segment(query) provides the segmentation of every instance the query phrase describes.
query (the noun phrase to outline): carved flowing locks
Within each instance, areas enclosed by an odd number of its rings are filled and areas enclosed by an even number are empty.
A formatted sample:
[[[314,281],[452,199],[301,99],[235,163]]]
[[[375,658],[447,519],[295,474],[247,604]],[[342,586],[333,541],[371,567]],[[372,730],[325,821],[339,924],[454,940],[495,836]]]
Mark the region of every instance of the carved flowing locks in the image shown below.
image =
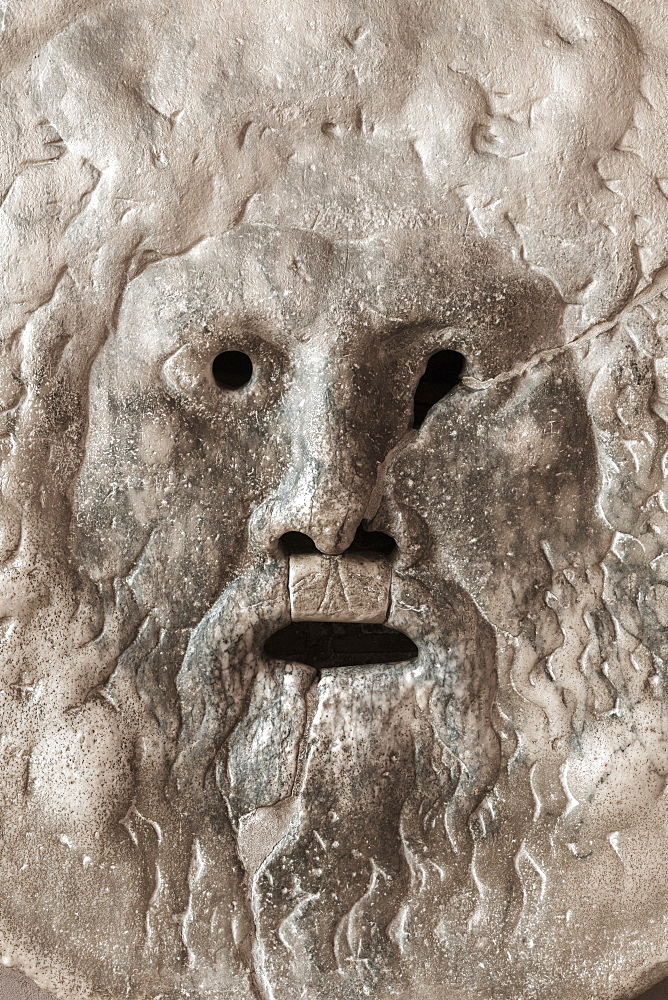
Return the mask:
[[[659,1],[601,0],[374,0],[270,5],[162,0],[8,0],[0,17],[0,324],[0,956],[59,997],[224,1000],[414,1000],[613,1000],[639,994],[668,971],[667,845],[668,407],[668,35]]]

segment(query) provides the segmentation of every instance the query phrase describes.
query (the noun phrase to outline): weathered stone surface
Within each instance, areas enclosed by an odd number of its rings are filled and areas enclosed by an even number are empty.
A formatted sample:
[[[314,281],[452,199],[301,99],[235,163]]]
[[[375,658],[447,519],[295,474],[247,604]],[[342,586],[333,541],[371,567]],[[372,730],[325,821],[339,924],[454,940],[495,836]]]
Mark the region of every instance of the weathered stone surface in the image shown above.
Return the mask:
[[[292,621],[345,622],[383,623],[386,619],[389,609],[391,582],[391,565],[388,559],[361,556],[354,553],[339,557],[325,557],[317,555],[294,555],[290,557],[289,566],[290,609]]]
[[[7,0],[0,4],[0,793],[0,958],[62,998],[372,1000],[610,1000],[637,995],[668,972],[668,690],[668,135],[668,25],[660,0],[379,0],[261,4],[229,0]]]

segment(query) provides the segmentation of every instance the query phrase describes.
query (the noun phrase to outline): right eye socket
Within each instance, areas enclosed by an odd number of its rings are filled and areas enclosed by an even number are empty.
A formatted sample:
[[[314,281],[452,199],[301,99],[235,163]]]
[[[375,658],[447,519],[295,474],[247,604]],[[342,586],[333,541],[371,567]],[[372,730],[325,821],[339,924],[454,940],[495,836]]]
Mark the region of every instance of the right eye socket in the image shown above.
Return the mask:
[[[229,406],[262,409],[273,405],[284,390],[286,377],[290,369],[289,358],[266,339],[247,333],[243,345],[228,341],[228,347],[221,351],[220,334],[216,337],[218,345],[211,345],[212,336],[205,342],[184,344],[162,362],[161,380],[186,406],[221,412]]]
[[[249,355],[241,351],[235,350],[227,350],[219,354],[214,358],[211,368],[214,381],[219,388],[227,390],[236,390],[240,389],[249,383],[253,375],[253,362]]]

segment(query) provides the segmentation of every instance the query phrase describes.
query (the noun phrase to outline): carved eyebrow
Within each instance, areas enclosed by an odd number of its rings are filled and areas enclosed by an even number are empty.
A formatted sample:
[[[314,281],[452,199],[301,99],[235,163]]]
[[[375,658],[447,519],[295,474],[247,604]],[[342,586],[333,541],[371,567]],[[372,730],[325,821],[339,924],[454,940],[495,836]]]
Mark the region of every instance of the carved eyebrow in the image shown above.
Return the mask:
[[[228,308],[224,310],[209,309],[199,318],[185,311],[181,314],[182,318],[188,317],[189,321],[181,324],[176,323],[176,330],[180,345],[187,343],[203,346],[215,346],[217,342],[229,338],[243,340],[244,336],[250,339],[260,339],[265,340],[280,348],[285,348],[294,338],[283,335],[281,328],[284,324],[279,317],[252,310],[246,311],[241,307],[237,309]]]
[[[219,325],[221,329],[227,329],[237,330],[253,338],[259,338],[283,350],[289,349],[298,339],[293,330],[289,328],[281,314],[268,310],[264,314],[256,310],[246,310],[241,309],[237,312],[232,312],[224,318],[224,322]]]
[[[471,329],[464,327],[460,323],[450,326],[435,317],[418,320],[412,320],[384,315],[378,311],[374,310],[375,316],[380,319],[379,328],[386,336],[387,341],[394,347],[403,348],[432,339],[440,344],[445,344],[454,337],[469,334]]]

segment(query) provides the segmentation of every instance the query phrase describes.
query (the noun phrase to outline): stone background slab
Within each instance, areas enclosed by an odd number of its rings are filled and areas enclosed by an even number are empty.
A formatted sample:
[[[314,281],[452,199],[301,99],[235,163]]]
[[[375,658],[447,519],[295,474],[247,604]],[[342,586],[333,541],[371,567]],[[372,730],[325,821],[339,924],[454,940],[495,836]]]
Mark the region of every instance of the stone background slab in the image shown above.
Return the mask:
[[[49,1000],[50,995],[37,987],[26,977],[11,969],[0,969],[0,1000]],[[668,978],[642,995],[638,1000],[668,1000]]]

